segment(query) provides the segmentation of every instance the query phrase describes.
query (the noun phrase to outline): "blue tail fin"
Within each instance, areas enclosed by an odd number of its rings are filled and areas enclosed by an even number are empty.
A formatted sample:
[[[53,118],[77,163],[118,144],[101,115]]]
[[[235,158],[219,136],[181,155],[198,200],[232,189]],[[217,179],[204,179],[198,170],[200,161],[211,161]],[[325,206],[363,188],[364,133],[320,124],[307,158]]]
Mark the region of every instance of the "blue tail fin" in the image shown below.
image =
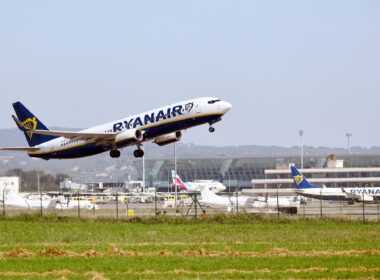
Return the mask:
[[[58,137],[53,136],[48,136],[36,134],[26,130],[48,130],[48,128],[35,116],[20,102],[15,102],[17,103],[12,103],[17,116],[18,117],[12,116],[20,130],[23,131],[30,147],[34,147],[35,146],[47,142]]]
[[[315,186],[310,184],[309,182],[302,174],[293,164],[291,167],[291,174],[294,182],[294,186],[298,189],[315,188],[319,188]]]

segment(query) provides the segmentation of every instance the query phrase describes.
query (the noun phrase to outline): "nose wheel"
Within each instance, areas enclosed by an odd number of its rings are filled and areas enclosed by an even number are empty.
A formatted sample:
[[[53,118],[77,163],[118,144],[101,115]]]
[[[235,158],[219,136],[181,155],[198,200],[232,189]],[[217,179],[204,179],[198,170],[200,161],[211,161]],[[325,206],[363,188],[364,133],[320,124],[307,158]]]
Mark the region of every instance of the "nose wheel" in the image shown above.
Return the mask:
[[[111,150],[110,153],[111,158],[119,158],[121,154],[119,150]]]
[[[133,154],[134,154],[134,157],[138,158],[142,158],[144,155],[144,151],[140,149],[136,149]]]

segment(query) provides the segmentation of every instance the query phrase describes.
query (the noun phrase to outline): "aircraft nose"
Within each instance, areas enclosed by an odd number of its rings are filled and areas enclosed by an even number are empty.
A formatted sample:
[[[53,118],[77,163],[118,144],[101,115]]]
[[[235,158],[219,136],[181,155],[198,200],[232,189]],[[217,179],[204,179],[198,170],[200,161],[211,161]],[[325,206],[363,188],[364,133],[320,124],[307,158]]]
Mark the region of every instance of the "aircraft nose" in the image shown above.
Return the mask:
[[[232,106],[229,102],[223,101],[221,102],[220,103],[220,108],[223,113],[224,114],[228,112],[232,107]]]

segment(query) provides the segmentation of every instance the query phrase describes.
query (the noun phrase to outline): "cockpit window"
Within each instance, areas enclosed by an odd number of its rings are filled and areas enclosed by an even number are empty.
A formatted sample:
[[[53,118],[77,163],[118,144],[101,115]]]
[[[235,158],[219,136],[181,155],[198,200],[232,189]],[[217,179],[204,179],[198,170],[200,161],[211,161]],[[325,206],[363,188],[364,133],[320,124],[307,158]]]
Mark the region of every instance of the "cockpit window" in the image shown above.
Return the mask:
[[[214,100],[208,101],[208,104],[212,104],[222,101],[219,99]]]

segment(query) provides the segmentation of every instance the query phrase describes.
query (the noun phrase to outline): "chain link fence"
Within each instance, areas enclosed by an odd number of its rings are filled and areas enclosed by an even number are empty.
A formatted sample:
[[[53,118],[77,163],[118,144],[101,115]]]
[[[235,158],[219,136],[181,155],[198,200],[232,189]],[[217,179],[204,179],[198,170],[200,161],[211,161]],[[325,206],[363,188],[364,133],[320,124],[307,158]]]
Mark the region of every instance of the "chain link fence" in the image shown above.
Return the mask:
[[[203,203],[197,194],[189,196],[179,193],[178,200],[173,199],[173,194],[165,196],[159,195],[151,195],[143,197],[127,197],[123,195],[114,195],[98,201],[91,199],[89,203],[82,203],[88,200],[79,195],[77,199],[70,202],[70,208],[63,204],[57,203],[45,208],[41,202],[39,207],[21,208],[1,202],[2,215],[7,216],[19,215],[25,213],[34,213],[42,215],[49,215],[53,214],[62,217],[76,217],[89,219],[94,218],[127,219],[135,217],[170,216],[183,216],[196,218],[213,215],[222,214],[228,215],[245,214],[272,216],[279,218],[283,217],[300,218],[337,218],[353,220],[372,221],[380,221],[380,201],[376,200],[372,203],[358,202],[354,203],[350,203],[343,201],[329,201],[313,199],[301,199],[298,206],[290,208],[266,204],[265,199],[258,208],[255,204],[245,205],[233,203],[239,199],[235,196],[230,198],[231,205],[208,205]],[[275,201],[281,199],[281,197],[271,197]],[[253,202],[256,199],[252,197]],[[174,205],[176,200],[177,206]]]

